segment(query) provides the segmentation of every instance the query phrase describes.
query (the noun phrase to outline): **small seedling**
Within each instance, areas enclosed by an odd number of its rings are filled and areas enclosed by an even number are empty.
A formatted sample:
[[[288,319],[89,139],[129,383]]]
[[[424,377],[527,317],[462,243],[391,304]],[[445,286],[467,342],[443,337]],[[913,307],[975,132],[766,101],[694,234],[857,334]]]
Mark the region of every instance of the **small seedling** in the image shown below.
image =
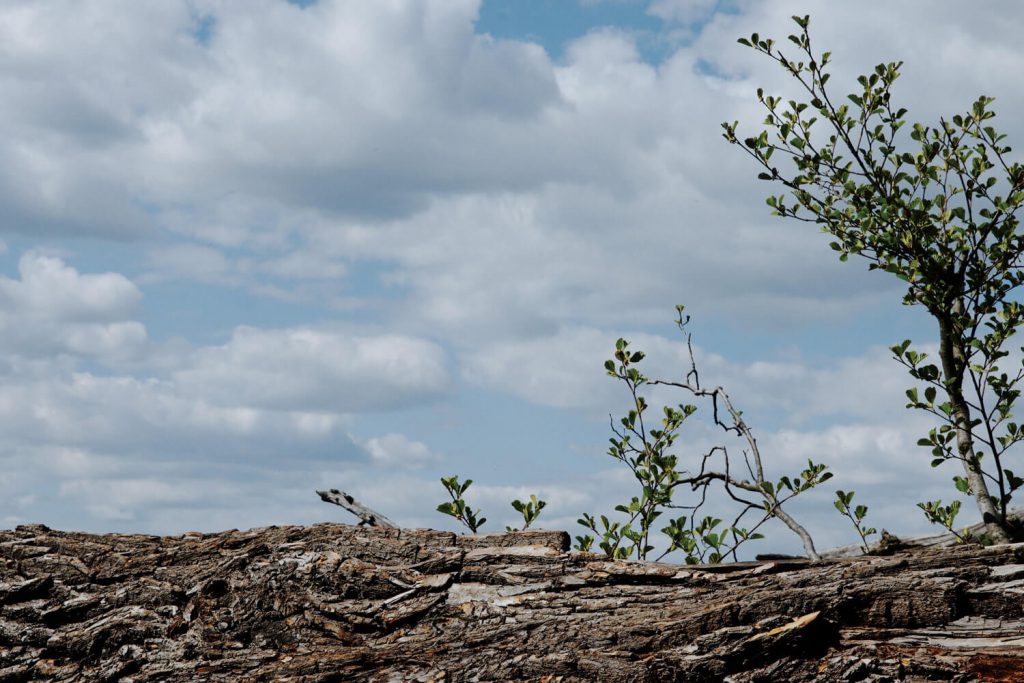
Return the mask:
[[[452,499],[450,502],[445,502],[437,506],[437,511],[453,517],[467,527],[471,533],[477,533],[480,527],[486,522],[486,518],[478,517],[480,510],[473,511],[462,497],[473,481],[469,478],[460,484],[457,474],[446,478],[442,477],[441,482]]]
[[[855,494],[853,491],[845,492],[841,490],[836,490],[836,499],[833,504],[840,513],[849,519],[854,526],[861,540],[861,547],[866,555],[869,551],[868,537],[877,533],[876,529],[872,527],[867,527],[862,523],[868,511],[867,506],[861,504],[854,507],[851,504]]]
[[[969,543],[974,541],[969,531],[965,529],[959,532],[955,528],[955,520],[960,510],[961,504],[960,500],[954,500],[948,505],[943,506],[941,499],[917,504],[930,522],[944,527],[957,538],[958,543]]]
[[[524,502],[517,499],[511,502],[511,506],[523,515],[524,523],[520,530],[524,531],[529,528],[532,524],[539,516],[542,509],[547,505],[546,501],[538,499],[536,495],[531,495],[529,501]],[[516,531],[511,527],[506,527],[507,531]]]

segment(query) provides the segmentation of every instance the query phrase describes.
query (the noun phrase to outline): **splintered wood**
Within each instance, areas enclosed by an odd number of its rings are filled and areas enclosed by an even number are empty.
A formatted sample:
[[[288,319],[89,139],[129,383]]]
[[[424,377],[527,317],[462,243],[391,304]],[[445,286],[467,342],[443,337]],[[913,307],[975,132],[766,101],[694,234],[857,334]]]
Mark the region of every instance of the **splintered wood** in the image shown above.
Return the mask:
[[[0,681],[449,681],[858,681],[867,680],[1024,681],[1024,545],[927,549],[892,556],[839,559],[815,565],[797,560],[700,567],[610,561],[595,555],[568,552],[568,535],[558,531],[468,536],[433,531],[323,524],[165,537],[64,533],[33,525],[0,532]]]

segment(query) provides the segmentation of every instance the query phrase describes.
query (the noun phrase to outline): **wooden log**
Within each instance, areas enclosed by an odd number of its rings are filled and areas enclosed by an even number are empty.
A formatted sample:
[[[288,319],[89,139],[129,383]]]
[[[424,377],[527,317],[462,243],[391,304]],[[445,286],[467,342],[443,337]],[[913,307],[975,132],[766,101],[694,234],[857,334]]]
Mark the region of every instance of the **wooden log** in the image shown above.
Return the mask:
[[[962,546],[820,562],[778,561],[714,567],[612,561],[599,555],[570,552],[565,532],[535,532],[465,536],[447,532],[333,524],[164,537],[60,532],[36,525],[0,532],[0,682],[36,680],[67,681],[465,681],[807,681],[888,680],[1011,681],[1024,679],[1024,545]]]
[[[361,520],[360,524],[363,525],[393,528],[399,527],[383,515],[355,500],[353,496],[337,489],[331,489],[327,491],[315,491],[323,501],[340,506],[350,512]]]
[[[822,558],[831,559],[847,557],[853,557],[865,554],[880,555],[890,554],[898,550],[921,548],[930,548],[951,547],[963,544],[955,534],[947,532],[911,537],[899,537],[891,534],[883,529],[881,536],[878,540],[869,542],[867,554],[859,543],[837,547],[821,552]],[[985,526],[982,522],[964,528],[961,533],[972,538],[979,538],[985,531]],[[1010,521],[1018,525],[1024,522],[1024,507],[1008,510],[1007,516]]]

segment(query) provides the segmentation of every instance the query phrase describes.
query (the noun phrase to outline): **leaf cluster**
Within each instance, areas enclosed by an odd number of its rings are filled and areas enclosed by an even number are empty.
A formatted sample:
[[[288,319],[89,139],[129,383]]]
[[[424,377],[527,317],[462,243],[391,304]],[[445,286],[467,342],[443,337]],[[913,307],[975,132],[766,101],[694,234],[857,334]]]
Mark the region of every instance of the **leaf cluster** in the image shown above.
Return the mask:
[[[942,500],[928,501],[916,504],[923,512],[929,521],[945,528],[955,536],[959,543],[967,543],[974,540],[966,529],[958,532],[955,527],[955,521],[961,507],[961,502],[957,499],[946,505],[942,505]]]
[[[531,494],[530,499],[526,502],[516,499],[511,502],[511,506],[522,515],[524,522],[520,530],[526,531],[539,516],[541,512],[546,506],[547,502],[539,499],[535,494]],[[514,530],[510,527],[505,527],[509,532]]]
[[[480,527],[487,521],[485,517],[480,517],[480,510],[473,510],[464,499],[463,495],[473,482],[470,478],[460,483],[458,476],[454,475],[450,477],[442,477],[440,481],[451,498],[451,501],[442,503],[437,506],[437,511],[453,517],[469,529],[470,533],[477,533]]]
[[[846,492],[838,489],[833,504],[839,513],[848,518],[854,526],[860,540],[862,549],[866,553],[870,552],[868,537],[877,534],[877,530],[873,527],[868,527],[863,523],[868,511],[868,506],[861,504],[852,507],[852,501],[855,495],[854,491]]]

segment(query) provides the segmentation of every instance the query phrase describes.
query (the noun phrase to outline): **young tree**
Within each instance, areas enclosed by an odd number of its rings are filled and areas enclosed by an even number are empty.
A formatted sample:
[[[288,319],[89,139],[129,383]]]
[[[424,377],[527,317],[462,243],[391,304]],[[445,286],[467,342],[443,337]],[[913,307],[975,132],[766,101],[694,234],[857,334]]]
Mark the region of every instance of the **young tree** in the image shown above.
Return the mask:
[[[771,518],[778,518],[800,538],[809,559],[816,561],[820,559],[810,535],[782,506],[790,500],[833,477],[826,466],[809,461],[807,468],[791,477],[785,475],[774,481],[767,478],[756,438],[722,386],[708,387],[701,384],[683,306],[677,306],[677,325],[684,335],[690,356],[690,368],[682,382],[645,377],[637,365],[646,357],[642,351],[631,351],[625,338],[617,340],[614,357],[604,364],[608,375],[624,383],[630,394],[632,407],[617,427],[612,421],[613,436],[608,454],[628,467],[642,490],[640,495],[614,509],[627,517],[622,523],[584,513],[579,523],[597,535],[577,536],[578,549],[589,552],[594,542],[611,558],[645,560],[654,548],[651,538],[656,522],[667,509],[685,510],[689,514],[670,519],[661,531],[670,542],[658,560],[675,551],[683,551],[686,563],[720,562],[730,555],[737,560],[737,549],[746,542],[764,537],[756,531]],[[726,444],[715,445],[695,461],[700,463],[698,471],[679,469],[679,458],[671,452],[684,422],[698,410],[694,405],[663,406],[661,421],[648,414],[650,407],[642,392],[644,387],[660,385],[677,388],[711,403],[713,424],[744,442],[742,465]],[[721,499],[735,504],[739,511],[727,528],[719,528],[722,520],[711,515],[699,516],[711,488],[720,484],[725,494]],[[687,502],[673,501],[677,489],[688,489],[693,497]],[[738,525],[752,512],[759,518],[750,529]]]
[[[918,443],[932,449],[934,467],[948,460],[961,461],[965,477],[953,477],[958,489],[975,497],[991,542],[1005,542],[1021,534],[1006,517],[1011,495],[1024,481],[1005,466],[1007,451],[1024,437],[1024,430],[1011,420],[1024,370],[1003,373],[998,364],[1009,354],[1004,347],[1024,319],[1024,307],[1011,297],[1023,280],[1020,270],[1024,239],[1018,232],[1018,211],[1024,202],[1024,167],[1008,161],[1004,138],[990,126],[992,97],[979,97],[968,113],[940,120],[937,126],[912,125],[906,141],[906,109],[893,107],[889,94],[902,63],[882,64],[858,80],[861,88],[840,101],[827,89],[829,53],[814,54],[808,31],[809,17],[793,17],[800,30],[789,38],[799,53],[795,59],[785,56],[773,41],[755,35],[738,41],[775,61],[797,81],[805,99],[784,102],[759,90],[756,95],[767,111],[763,131],[742,139],[741,147],[764,168],[758,177],[784,186],[789,192],[767,198],[776,215],[816,223],[835,240],[830,244],[844,262],[851,253],[867,258],[870,268],[890,272],[908,284],[903,304],[923,306],[936,322],[939,340],[938,363],[911,349],[910,340],[892,347],[894,356],[924,388],[923,399],[916,386],[908,391],[909,406],[935,414],[943,423]],[[737,122],[723,124],[725,139],[738,145]],[[785,157],[793,164],[777,164]]]

